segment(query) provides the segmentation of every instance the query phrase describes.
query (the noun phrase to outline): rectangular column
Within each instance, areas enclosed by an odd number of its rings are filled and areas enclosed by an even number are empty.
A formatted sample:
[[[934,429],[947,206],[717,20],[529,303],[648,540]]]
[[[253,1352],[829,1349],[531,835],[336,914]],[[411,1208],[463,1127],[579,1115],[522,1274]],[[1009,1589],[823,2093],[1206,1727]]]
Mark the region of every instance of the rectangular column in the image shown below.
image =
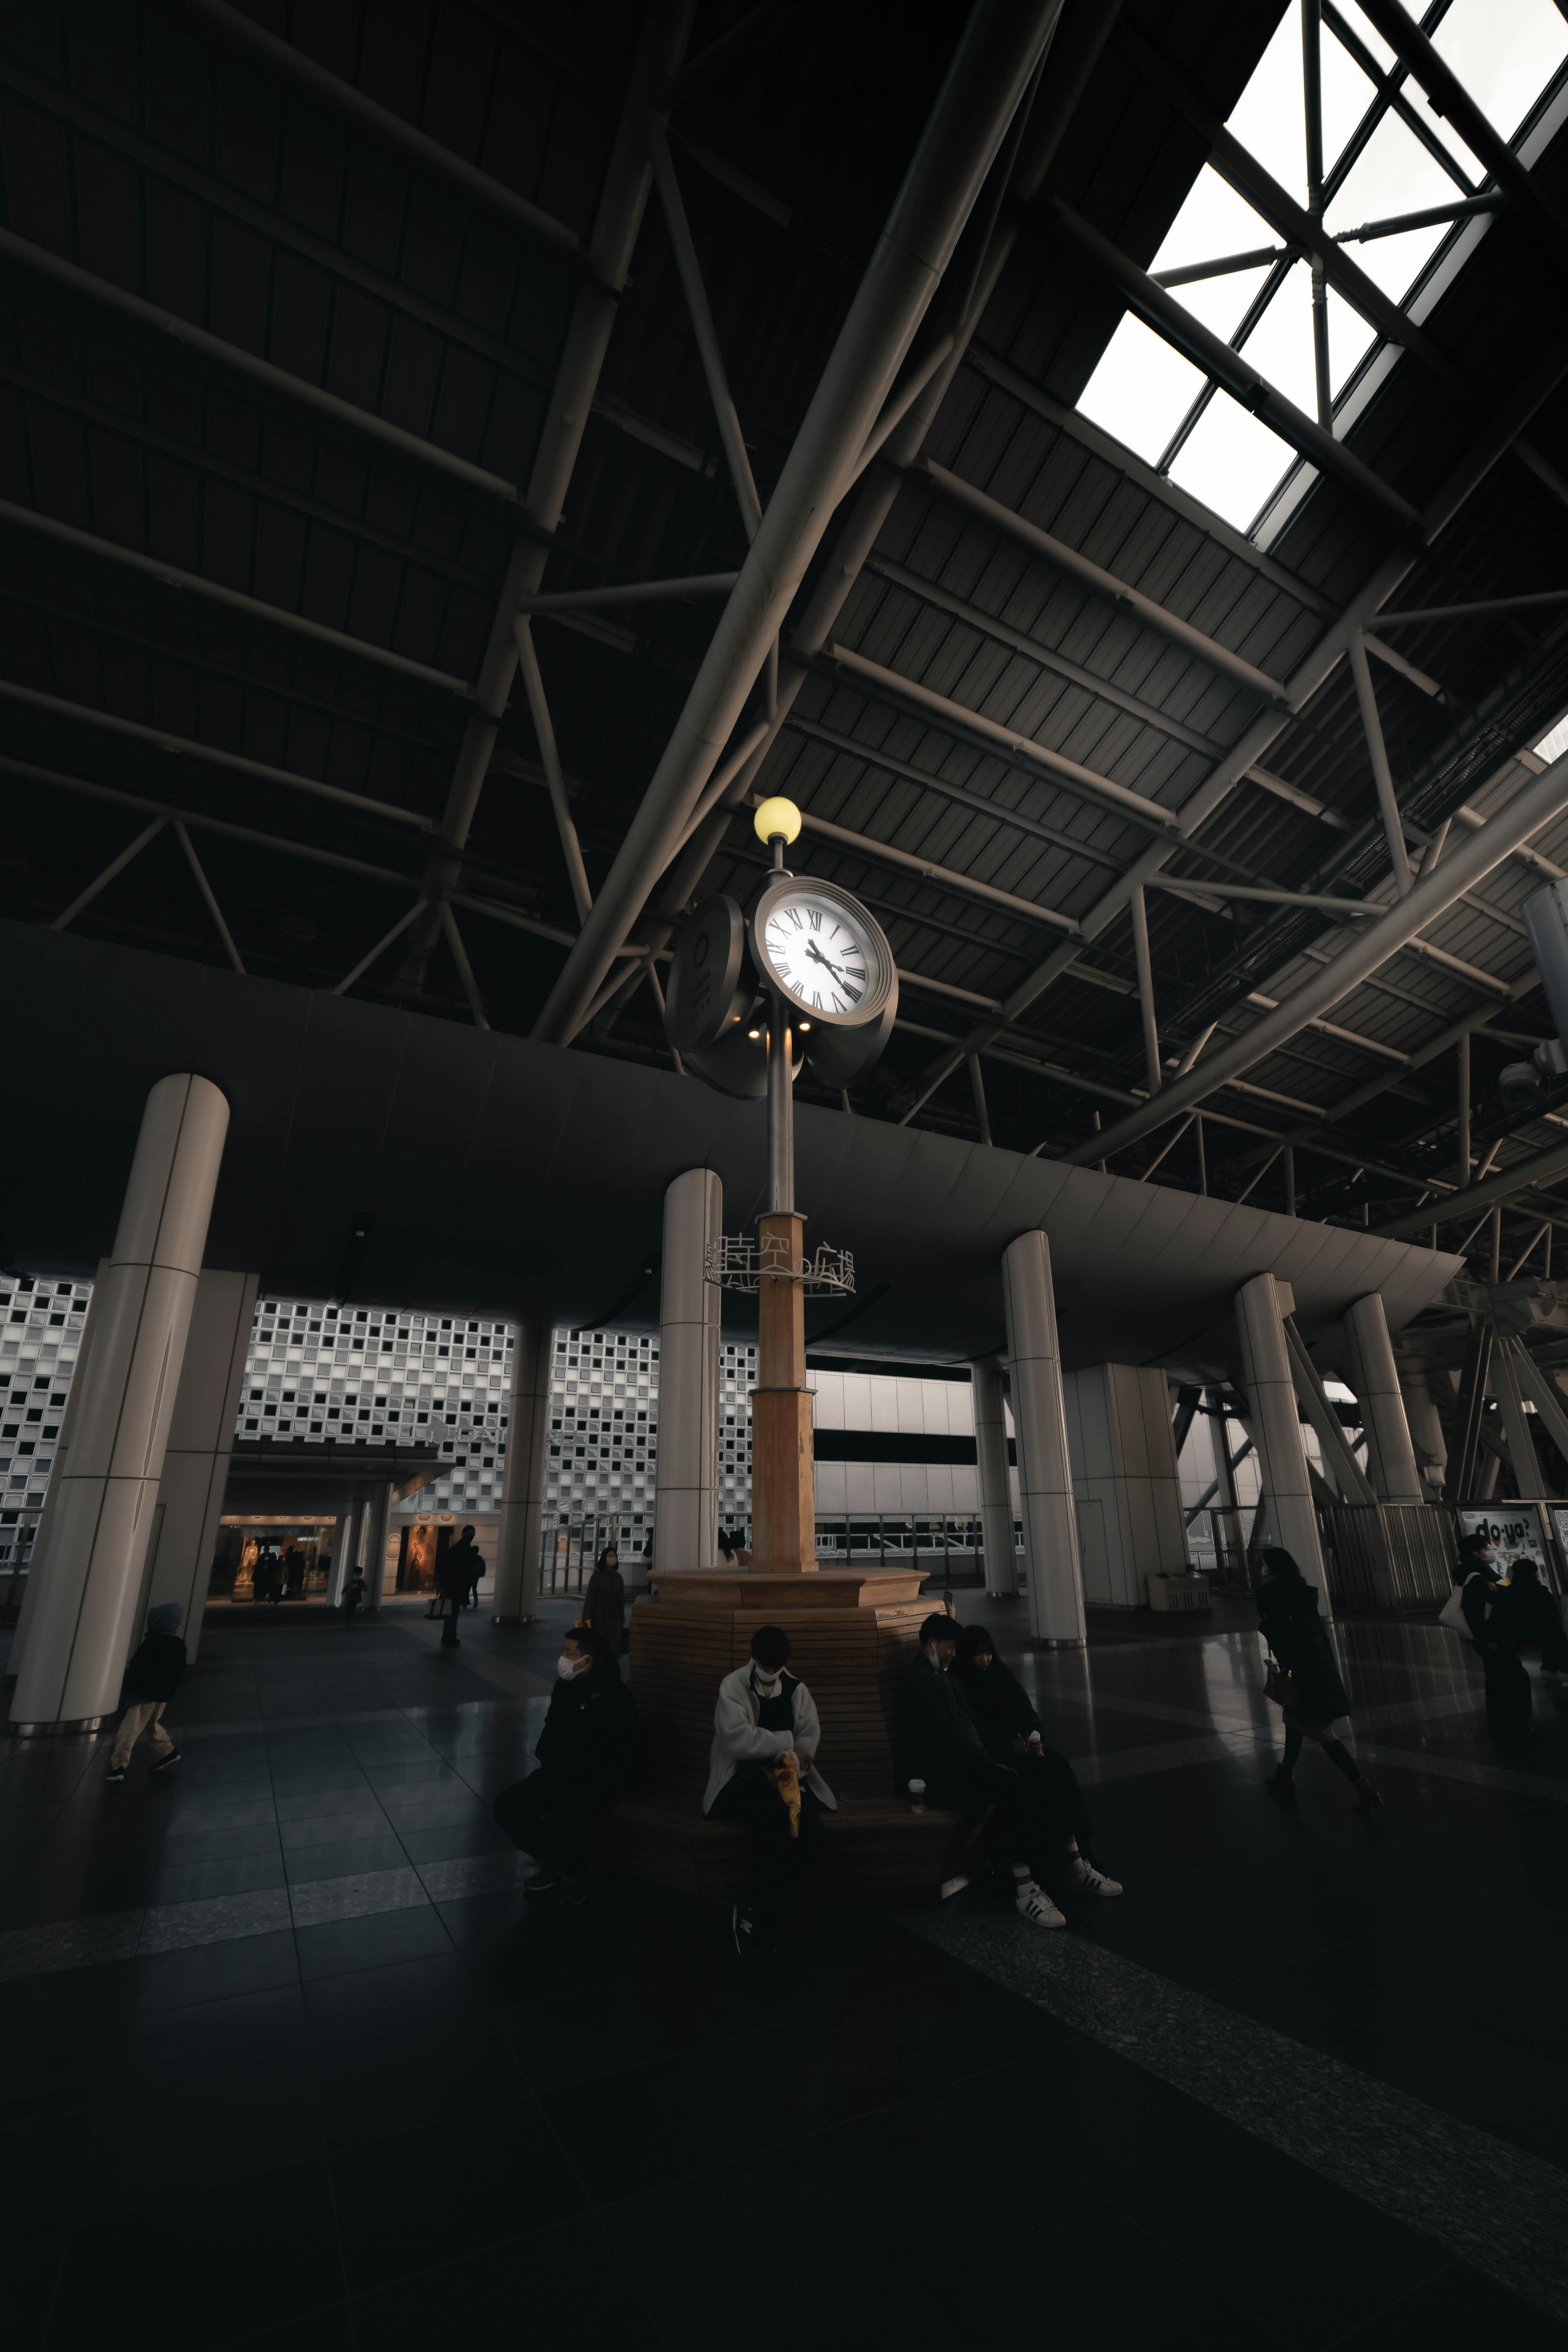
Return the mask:
[[[1016,1592],[1016,1567],[1003,1380],[996,1366],[977,1360],[970,1364],[976,1448],[977,1477],[986,1593],[992,1597],[1009,1596]]]
[[[1034,1638],[1058,1645],[1081,1645],[1086,1637],[1086,1622],[1049,1248],[1045,1233],[1036,1230],[1020,1234],[1002,1258],[1011,1389]]]
[[[716,1171],[699,1167],[675,1179],[665,1193],[661,1293],[659,1409],[654,1565],[673,1570],[715,1566],[717,1559],[718,1412],[721,1289],[704,1279],[707,1249],[722,1236],[722,1185]]]
[[[1098,1506],[1104,1541],[1100,1559],[1091,1566],[1086,1542],[1080,1545],[1086,1601],[1122,1608],[1142,1607],[1146,1601],[1145,1578],[1150,1574],[1187,1572],[1188,1563],[1166,1375],[1160,1368],[1104,1364],[1065,1376],[1064,1397],[1074,1496],[1079,1507]]]
[[[1272,1541],[1291,1553],[1307,1581],[1318,1588],[1320,1617],[1329,1622],[1331,1606],[1298,1412],[1295,1387],[1282,1317],[1293,1309],[1293,1295],[1268,1272],[1257,1275],[1236,1294],[1235,1304],[1244,1385],[1251,1416],[1249,1423],[1259,1459],[1262,1491],[1268,1505]]]
[[[229,1470],[237,1415],[249,1347],[258,1275],[205,1269],[198,1280],[158,1493],[162,1517],[147,1583],[147,1606],[174,1601],[182,1608],[187,1654],[194,1662],[202,1632],[202,1616]]]
[[[531,1622],[537,1612],[554,1339],[550,1325],[520,1325],[517,1333],[508,1423],[506,1463],[491,1619],[496,1623]]]

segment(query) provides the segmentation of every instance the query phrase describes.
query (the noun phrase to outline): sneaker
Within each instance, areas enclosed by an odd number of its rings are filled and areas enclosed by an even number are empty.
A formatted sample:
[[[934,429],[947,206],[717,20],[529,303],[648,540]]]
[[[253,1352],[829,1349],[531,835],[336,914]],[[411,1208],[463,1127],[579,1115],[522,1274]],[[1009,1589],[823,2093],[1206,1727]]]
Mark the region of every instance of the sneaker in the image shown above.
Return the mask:
[[[1067,1925],[1066,1916],[1054,1905],[1047,1894],[1031,1880],[1020,1886],[1016,1895],[1016,1908],[1019,1916],[1039,1927],[1055,1929],[1064,1928]]]
[[[555,1891],[563,1883],[559,1874],[552,1866],[544,1865],[532,1872],[524,1879],[524,1891],[528,1894],[537,1895]]]
[[[116,1767],[111,1765],[105,1775],[105,1785],[118,1785],[123,1782],[128,1775],[125,1766]]]
[[[757,1919],[752,1906],[737,1904],[732,1906],[730,1930],[731,1945],[735,1957],[742,1961],[749,1958],[758,1948]]]
[[[182,1751],[176,1747],[166,1756],[154,1762],[150,1768],[150,1776],[155,1777],[171,1771],[181,1760]]]
[[[1071,1864],[1072,1891],[1104,1897],[1117,1897],[1123,1894],[1123,1885],[1097,1870],[1079,1855]]]

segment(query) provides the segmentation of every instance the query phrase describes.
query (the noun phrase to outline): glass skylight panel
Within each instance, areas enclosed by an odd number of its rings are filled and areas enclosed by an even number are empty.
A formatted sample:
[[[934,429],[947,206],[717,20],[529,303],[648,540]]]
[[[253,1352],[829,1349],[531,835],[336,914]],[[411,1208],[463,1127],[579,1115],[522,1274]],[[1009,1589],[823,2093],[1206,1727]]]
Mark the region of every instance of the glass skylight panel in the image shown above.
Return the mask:
[[[1080,410],[1234,523],[1247,528],[1295,460],[1288,446],[1222,393],[1205,394],[1204,373],[1131,316],[1123,319],[1079,401]],[[1319,35],[1326,227],[1337,238],[1371,223],[1458,202],[1486,185],[1487,173],[1452,123],[1434,111],[1411,74],[1397,73],[1399,96],[1428,143],[1391,109],[1384,111],[1358,152],[1349,151],[1379,93],[1353,51],[1358,42],[1374,71],[1397,69],[1393,53],[1353,0],[1335,0],[1348,42],[1325,20]],[[1455,0],[1417,12],[1435,47],[1500,136],[1511,139],[1568,55],[1568,25],[1554,0]],[[1317,415],[1309,264],[1298,261],[1269,291],[1269,263],[1173,286],[1171,295],[1211,332],[1233,342],[1249,364],[1309,415]],[[1296,204],[1308,204],[1300,7],[1289,6],[1226,125]],[[1204,166],[1150,268],[1153,276],[1287,242],[1208,164]],[[1454,225],[1441,222],[1391,236],[1343,244],[1345,253],[1384,294],[1403,304]],[[1342,392],[1377,338],[1377,332],[1332,286],[1327,291],[1330,395]],[[1267,293],[1266,307],[1248,323],[1251,308]]]

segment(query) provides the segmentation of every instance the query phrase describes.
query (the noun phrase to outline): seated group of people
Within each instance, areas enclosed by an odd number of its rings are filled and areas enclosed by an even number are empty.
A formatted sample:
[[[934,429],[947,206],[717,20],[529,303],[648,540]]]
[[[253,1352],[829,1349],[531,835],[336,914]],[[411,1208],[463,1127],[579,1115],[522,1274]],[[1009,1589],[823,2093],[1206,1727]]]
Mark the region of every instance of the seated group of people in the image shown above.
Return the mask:
[[[915,1786],[914,1800],[991,1826],[991,1849],[1024,1921],[1052,1929],[1067,1925],[1060,1902],[1070,1895],[1120,1896],[1122,1886],[1094,1866],[1089,1812],[1069,1762],[1044,1743],[1042,1725],[1022,1685],[998,1655],[988,1631],[933,1612],[920,1627],[920,1649],[898,1685],[895,1726],[900,1780]],[[837,1810],[835,1795],[817,1766],[822,1727],[806,1683],[787,1672],[792,1647],[784,1629],[764,1624],[752,1635],[748,1664],[725,1675],[719,1689],[702,1814],[745,1828],[752,1843],[753,1895],[731,1907],[731,1941],[742,1959],[772,1945],[786,1923],[821,1844],[823,1814]],[[525,1887],[581,1902],[587,1893],[589,1822],[600,1807],[630,1790],[639,1746],[636,1706],[609,1646],[591,1625],[577,1624],[565,1634],[534,1772],[497,1799],[497,1823],[537,1864]]]

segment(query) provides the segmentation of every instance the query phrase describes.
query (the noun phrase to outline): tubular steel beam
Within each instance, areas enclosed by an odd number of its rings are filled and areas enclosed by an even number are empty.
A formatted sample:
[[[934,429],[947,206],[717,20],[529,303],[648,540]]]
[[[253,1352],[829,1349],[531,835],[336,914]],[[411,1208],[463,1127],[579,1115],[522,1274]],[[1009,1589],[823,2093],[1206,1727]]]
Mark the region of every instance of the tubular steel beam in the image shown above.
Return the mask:
[[[705,596],[730,593],[739,576],[734,571],[529,596],[519,600],[515,610],[520,616],[595,610],[626,604],[677,601],[688,596]]]
[[[936,462],[928,458],[917,469],[943,498],[985,524],[1193,656],[1203,661],[1270,707],[1287,710],[1289,707],[1285,685],[1105,570],[1078,551]]]
[[[1144,894],[1141,887],[1132,892],[1131,908],[1141,1022],[1145,1055],[1147,1083],[1151,1096],[1158,1095],[1163,1089],[1163,1078],[1155,1006]]]
[[[1236,1077],[1294,1035],[1315,1015],[1325,1013],[1508,855],[1512,846],[1568,805],[1568,756],[1564,756],[1536,778],[1478,833],[1472,834],[1379,918],[1369,923],[1325,966],[1250,1030],[1206,1060],[1203,1067],[1166,1088],[1158,1106],[1148,1106],[1118,1123],[1090,1153],[1085,1147],[1065,1156],[1074,1161],[1121,1149],[1224,1080]]]
[[[1150,886],[1178,895],[1195,898],[1232,898],[1327,911],[1344,916],[1373,917],[1386,911],[1380,903],[1318,894],[1216,882],[1196,881],[1161,875],[1150,877]]]
[[[1054,909],[801,810],[803,829],[872,862],[910,874],[939,887],[973,899],[1019,919],[1074,936],[1079,929],[1074,919]]]
[[[1568,588],[1528,594],[1454,604],[1448,605],[1382,612],[1377,616],[1378,628],[1407,623],[1430,623],[1530,608],[1558,605],[1568,601]]]
[[[977,0],[880,239],[847,314],[688,699],[578,944],[535,1024],[534,1035],[560,1043],[574,1034],[597,995],[618,948],[675,854],[824,533],[847,473],[866,444],[1054,28],[1058,0]],[[910,415],[916,418],[942,378],[940,373]]]
[[[244,977],[246,969],[205,869],[183,820],[174,820],[173,829],[205,906],[234,970]]]
[[[441,923],[475,1026],[487,1032],[490,1027],[463,940],[449,901],[443,899],[440,909]]]
[[[162,337],[226,373],[245,378],[263,394],[303,408],[356,438],[371,440],[405,461],[438,472],[471,493],[512,507],[520,501],[517,485],[470,463],[361,407],[206,331],[5,229],[0,227],[0,256],[42,277],[97,310],[114,313],[146,332]]]
[[[704,375],[747,540],[753,540],[761,520],[761,505],[679,186],[662,123],[653,115],[647,125],[648,149],[655,180]]]
[[[1042,198],[1044,215],[1063,238],[1121,292],[1128,307],[1149,327],[1215,381],[1317,469],[1339,479],[1358,497],[1409,530],[1419,524],[1418,511],[1349,449],[1310,418],[1106,237],[1057,197]]]
[[[1350,641],[1349,658],[1369,758],[1372,768],[1396,892],[1401,897],[1407,895],[1413,884],[1395,787],[1390,768],[1374,692],[1370,677],[1364,643],[1359,634]]]
[[[761,0],[731,28],[715,38],[675,73],[660,97],[660,108],[668,110],[683,103],[717,75],[728,69],[737,57],[743,55],[768,28],[800,5],[800,0]]]
[[[1461,1192],[1449,1192],[1440,1204],[1433,1203],[1370,1229],[1376,1237],[1399,1238],[1421,1232],[1436,1223],[1446,1223],[1512,1201],[1561,1177],[1568,1169],[1568,1144],[1567,1140],[1473,1183]]]
[[[585,921],[594,903],[570,807],[552,722],[529,624],[521,616],[515,625],[521,675],[579,924]]]
[[[67,906],[48,925],[52,930],[63,931],[133,860],[164,828],[169,820],[161,815],[153,818]]]
[[[468,700],[473,693],[467,680],[279,606],[274,605],[65,523],[34,509],[0,499],[0,521],[51,541],[92,562],[128,571],[170,590],[212,604],[236,616],[295,635],[341,656],[360,659],[416,683]]]
[[[574,230],[319,64],[293,45],[271,34],[225,0],[181,0],[186,13],[201,19],[223,40],[247,52],[263,66],[302,87],[310,95],[347,119],[383,147],[446,183],[468,200],[549,250],[584,268],[590,258]]]
[[[417,896],[406,910],[387,931],[354,965],[329,992],[335,996],[344,995],[403,934],[425,909],[427,901]]]

